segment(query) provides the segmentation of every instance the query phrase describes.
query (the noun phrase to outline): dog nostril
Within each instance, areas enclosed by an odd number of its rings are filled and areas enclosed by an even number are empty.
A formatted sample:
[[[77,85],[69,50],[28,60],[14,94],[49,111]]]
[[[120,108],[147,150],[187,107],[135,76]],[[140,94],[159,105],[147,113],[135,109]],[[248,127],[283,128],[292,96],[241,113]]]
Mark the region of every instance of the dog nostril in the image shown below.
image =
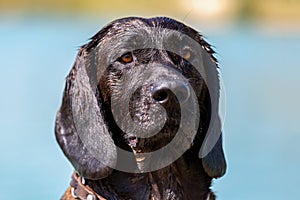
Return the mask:
[[[159,103],[163,103],[167,101],[169,97],[168,90],[169,89],[164,88],[160,88],[162,89],[154,90],[152,94],[152,98],[157,102]]]
[[[176,96],[179,101],[179,102],[183,103],[184,102],[189,98],[190,94],[190,90],[188,86],[184,84],[181,85],[176,87],[174,91]]]
[[[174,81],[166,82],[159,82],[155,84],[151,90],[151,95],[154,100],[158,103],[164,103],[170,100],[171,96],[175,95],[177,99],[180,103],[184,103],[185,102],[189,99],[190,95],[190,89],[188,85],[185,82],[178,80]]]

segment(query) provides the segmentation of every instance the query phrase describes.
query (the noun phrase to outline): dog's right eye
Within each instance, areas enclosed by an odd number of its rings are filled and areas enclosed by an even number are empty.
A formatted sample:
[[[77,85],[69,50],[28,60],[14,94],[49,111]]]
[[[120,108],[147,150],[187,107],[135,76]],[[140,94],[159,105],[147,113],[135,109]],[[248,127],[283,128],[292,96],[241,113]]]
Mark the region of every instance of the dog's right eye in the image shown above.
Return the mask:
[[[185,60],[190,61],[192,58],[193,60],[193,53],[190,47],[184,47],[182,50],[182,56]]]
[[[129,63],[131,63],[133,60],[133,56],[131,52],[129,52],[124,54],[120,57],[119,61],[126,64]]]

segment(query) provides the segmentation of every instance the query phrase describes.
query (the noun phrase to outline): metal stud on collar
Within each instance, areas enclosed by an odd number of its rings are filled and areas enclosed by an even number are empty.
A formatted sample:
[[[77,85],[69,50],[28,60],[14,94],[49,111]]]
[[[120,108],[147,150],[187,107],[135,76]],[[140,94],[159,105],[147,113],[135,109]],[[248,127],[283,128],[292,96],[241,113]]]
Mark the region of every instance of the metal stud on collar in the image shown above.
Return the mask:
[[[86,200],[96,200],[96,197],[94,195],[90,194],[89,195],[88,193],[87,198]]]
[[[72,186],[71,188],[71,193],[72,197],[76,199],[77,198],[79,197],[75,195],[75,190]]]
[[[82,176],[81,178],[81,182],[84,186],[85,184],[85,180]]]

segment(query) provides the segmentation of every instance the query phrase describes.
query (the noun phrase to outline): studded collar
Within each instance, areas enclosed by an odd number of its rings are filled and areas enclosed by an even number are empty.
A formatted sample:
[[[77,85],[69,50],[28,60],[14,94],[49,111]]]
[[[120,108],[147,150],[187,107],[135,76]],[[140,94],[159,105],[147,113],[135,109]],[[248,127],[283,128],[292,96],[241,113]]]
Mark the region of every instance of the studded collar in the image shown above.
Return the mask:
[[[76,172],[74,172],[70,186],[61,199],[62,200],[106,200],[106,199],[98,194],[91,188],[89,186],[85,184],[85,180],[84,178],[79,176]],[[206,200],[215,200],[215,197],[212,192],[210,192],[207,197]]]

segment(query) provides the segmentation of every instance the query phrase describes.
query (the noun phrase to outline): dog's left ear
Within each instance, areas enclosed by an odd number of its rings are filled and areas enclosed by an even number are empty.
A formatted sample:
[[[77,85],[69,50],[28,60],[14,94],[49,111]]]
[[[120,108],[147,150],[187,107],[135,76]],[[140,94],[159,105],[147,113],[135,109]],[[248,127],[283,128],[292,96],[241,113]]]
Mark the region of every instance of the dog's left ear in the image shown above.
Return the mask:
[[[222,145],[222,130],[221,121],[219,115],[219,110],[220,88],[220,82],[217,63],[215,58],[213,56],[214,51],[212,49],[209,44],[202,40],[201,46],[203,47],[202,60],[202,65],[204,73],[204,78],[209,92],[211,105],[210,106],[211,117],[206,135],[201,147],[199,154],[199,156],[202,160],[203,167],[205,171],[210,177],[215,178],[221,177],[225,174],[226,170],[226,163]]]

